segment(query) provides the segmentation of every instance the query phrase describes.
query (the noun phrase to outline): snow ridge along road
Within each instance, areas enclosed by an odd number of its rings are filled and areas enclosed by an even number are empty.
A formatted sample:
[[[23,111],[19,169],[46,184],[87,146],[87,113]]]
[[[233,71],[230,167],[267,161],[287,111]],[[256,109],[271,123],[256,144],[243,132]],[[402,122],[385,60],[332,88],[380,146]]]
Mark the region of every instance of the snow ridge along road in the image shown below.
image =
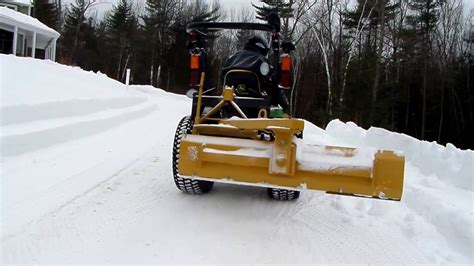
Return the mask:
[[[325,130],[306,122],[305,142],[311,144],[365,146],[403,151],[407,158],[404,196],[401,202],[382,201],[331,195],[307,191],[296,202],[279,202],[268,199],[264,189],[220,184],[208,195],[194,196],[180,193],[173,183],[171,169],[171,148],[177,122],[190,111],[190,99],[146,86],[125,86],[102,75],[46,61],[0,55],[0,77],[1,215],[0,219],[1,241],[0,263],[285,263],[473,263],[473,152],[420,141],[407,136],[376,128],[364,130],[351,123],[332,121]],[[22,69],[28,69],[32,76],[25,80],[15,75]]]

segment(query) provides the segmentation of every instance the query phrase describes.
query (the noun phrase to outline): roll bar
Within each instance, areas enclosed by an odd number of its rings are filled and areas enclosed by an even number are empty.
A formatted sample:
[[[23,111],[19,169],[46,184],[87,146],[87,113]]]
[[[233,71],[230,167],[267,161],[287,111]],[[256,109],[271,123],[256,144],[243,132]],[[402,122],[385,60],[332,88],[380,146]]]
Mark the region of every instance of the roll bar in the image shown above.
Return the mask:
[[[271,56],[274,57],[273,64],[273,68],[279,70],[280,46],[280,40],[281,20],[277,13],[270,12],[265,18],[267,22],[266,24],[262,23],[240,22],[196,22],[187,24],[186,28],[186,32],[191,36],[192,40],[188,44],[188,50],[192,53],[199,54],[201,59],[204,63],[199,64],[202,66],[200,70],[201,72],[205,72],[206,61],[205,43],[208,36],[205,32],[208,30],[212,31],[229,29],[240,30],[256,30],[260,31],[271,32],[271,42],[270,47],[272,51]],[[273,80],[280,80],[279,71],[273,71]]]

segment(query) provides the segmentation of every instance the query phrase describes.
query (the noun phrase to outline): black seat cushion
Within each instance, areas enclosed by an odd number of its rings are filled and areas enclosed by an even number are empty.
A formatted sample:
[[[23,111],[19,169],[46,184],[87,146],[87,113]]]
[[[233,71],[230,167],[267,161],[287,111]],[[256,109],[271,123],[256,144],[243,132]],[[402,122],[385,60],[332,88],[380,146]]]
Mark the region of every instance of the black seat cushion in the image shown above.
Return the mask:
[[[260,87],[258,78],[253,72],[234,70],[227,73],[224,80],[225,86],[234,87],[234,91],[237,96],[248,97],[261,97]]]

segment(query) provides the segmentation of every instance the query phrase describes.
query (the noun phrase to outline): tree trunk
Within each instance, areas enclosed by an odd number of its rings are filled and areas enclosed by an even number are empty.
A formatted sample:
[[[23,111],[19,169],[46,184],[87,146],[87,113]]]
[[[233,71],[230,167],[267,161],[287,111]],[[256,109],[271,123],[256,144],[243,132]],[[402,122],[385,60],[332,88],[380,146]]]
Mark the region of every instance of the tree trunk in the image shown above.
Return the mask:
[[[425,139],[426,119],[426,107],[427,87],[428,78],[427,76],[428,74],[428,60],[429,59],[425,58],[424,67],[423,81],[422,96],[422,117],[421,136],[421,140],[423,140]]]
[[[155,49],[152,49],[151,63],[150,68],[150,85],[153,86],[154,86],[154,74],[155,58]]]
[[[126,80],[126,73],[128,66],[131,54],[129,53],[126,58],[125,63],[123,67],[122,76],[121,75],[121,80],[124,81]]]
[[[171,72],[169,68],[167,74],[168,74],[167,78],[167,82],[166,91],[169,91],[170,83],[171,76]]]
[[[325,69],[326,73],[328,90],[328,97],[326,105],[326,111],[331,117],[332,113],[332,95],[331,78],[331,74],[330,72],[328,58],[326,50],[318,34],[314,28],[312,28],[314,34],[320,47],[323,56]]]
[[[122,64],[123,56],[122,47],[120,48],[119,57],[118,64],[117,66],[116,79],[120,81],[121,66]]]
[[[442,73],[443,81],[442,80],[441,96],[440,119],[438,133],[438,143],[441,143],[442,129],[443,125],[444,111],[444,107],[445,89],[445,80],[444,73]]]
[[[372,89],[372,97],[370,115],[370,120],[369,122],[371,126],[374,122],[375,108],[376,104],[379,85],[380,76],[381,60],[383,49],[384,43],[383,41],[384,37],[385,15],[385,8],[384,1],[380,1],[379,13],[380,15],[379,35],[378,40],[378,45],[376,57],[376,65],[374,81]]]
[[[408,85],[407,92],[407,102],[406,106],[405,123],[405,131],[408,132],[409,123],[409,119],[410,115],[409,116],[410,110],[410,88]]]

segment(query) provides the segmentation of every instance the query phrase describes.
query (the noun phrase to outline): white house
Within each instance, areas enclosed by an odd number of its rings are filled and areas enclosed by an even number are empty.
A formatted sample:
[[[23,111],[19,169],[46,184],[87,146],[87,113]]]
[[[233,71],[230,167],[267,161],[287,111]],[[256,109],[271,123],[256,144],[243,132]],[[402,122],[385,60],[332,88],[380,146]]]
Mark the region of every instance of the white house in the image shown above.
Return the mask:
[[[0,0],[0,6],[8,7],[9,8],[21,13],[31,16],[32,2],[31,0]]]
[[[56,48],[56,42],[60,35],[59,33],[42,23],[38,20],[30,16],[32,6],[30,0],[0,0],[0,53],[7,54],[14,54],[18,56],[32,57],[37,58],[55,60]]]

